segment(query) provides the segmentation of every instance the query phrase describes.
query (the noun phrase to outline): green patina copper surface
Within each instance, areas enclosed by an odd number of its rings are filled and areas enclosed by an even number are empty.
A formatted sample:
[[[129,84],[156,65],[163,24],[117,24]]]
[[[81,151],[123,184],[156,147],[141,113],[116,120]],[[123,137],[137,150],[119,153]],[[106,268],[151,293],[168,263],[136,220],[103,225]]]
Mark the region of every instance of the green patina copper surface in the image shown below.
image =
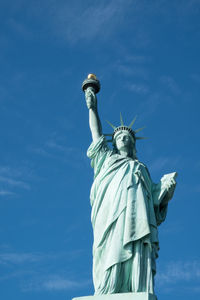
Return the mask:
[[[175,179],[176,173],[167,174],[163,176],[158,184],[153,183],[147,168],[144,164],[137,159],[135,144],[137,139],[136,134],[139,130],[130,130],[130,126],[125,126],[121,116],[121,125],[118,127],[112,126],[115,132],[112,136],[113,142],[113,147],[109,148],[105,137],[102,133],[101,124],[98,113],[97,106],[97,100],[94,88],[89,86],[85,91],[85,95],[87,106],[89,110],[89,122],[93,141],[88,150],[87,154],[91,161],[91,165],[94,170],[94,181],[92,186],[90,195],[92,210],[91,216],[94,235],[93,254],[93,280],[96,295],[104,294],[123,293],[135,293],[144,292],[154,295],[154,277],[156,273],[156,259],[158,256],[159,245],[158,234],[158,227],[165,219],[167,212],[168,202],[172,198],[176,184]]]

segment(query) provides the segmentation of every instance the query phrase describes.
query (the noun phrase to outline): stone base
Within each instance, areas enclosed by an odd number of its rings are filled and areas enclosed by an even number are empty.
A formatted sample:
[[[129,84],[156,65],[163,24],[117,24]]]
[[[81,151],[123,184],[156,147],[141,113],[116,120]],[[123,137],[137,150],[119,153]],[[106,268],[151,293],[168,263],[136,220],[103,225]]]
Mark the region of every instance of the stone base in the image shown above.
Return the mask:
[[[80,297],[76,298],[71,299],[73,300],[155,300],[157,299],[155,295],[149,293],[143,292],[139,292],[137,293],[127,293],[109,294],[97,295]]]

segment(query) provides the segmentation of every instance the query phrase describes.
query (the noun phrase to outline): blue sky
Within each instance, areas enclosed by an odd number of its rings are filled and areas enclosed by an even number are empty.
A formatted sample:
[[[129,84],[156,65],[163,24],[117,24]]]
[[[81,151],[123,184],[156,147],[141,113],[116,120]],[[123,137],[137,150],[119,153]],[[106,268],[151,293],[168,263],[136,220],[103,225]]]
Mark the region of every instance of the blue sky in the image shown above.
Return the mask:
[[[160,256],[157,263],[156,291],[158,299],[195,300],[200,297],[200,281],[199,202],[200,186],[199,182],[200,164],[199,151],[200,71],[200,0],[153,1],[137,0],[66,1],[58,0],[30,1],[20,0],[0,0],[0,134],[1,138],[0,157],[0,299],[5,300],[36,300],[70,299],[76,296],[93,294],[92,277],[92,231],[90,221],[89,191],[92,183],[93,174],[86,152],[91,140],[88,124],[88,113],[81,88],[82,82],[89,73],[95,73],[101,81],[102,89],[98,95],[99,111],[105,133],[112,132],[106,120],[118,125],[120,110],[127,125],[137,115],[136,128],[146,126],[142,134],[149,138],[137,143],[138,158],[147,165],[154,181],[158,182],[163,174],[175,171],[179,173],[177,189],[174,197],[169,206],[167,220],[160,227]]]

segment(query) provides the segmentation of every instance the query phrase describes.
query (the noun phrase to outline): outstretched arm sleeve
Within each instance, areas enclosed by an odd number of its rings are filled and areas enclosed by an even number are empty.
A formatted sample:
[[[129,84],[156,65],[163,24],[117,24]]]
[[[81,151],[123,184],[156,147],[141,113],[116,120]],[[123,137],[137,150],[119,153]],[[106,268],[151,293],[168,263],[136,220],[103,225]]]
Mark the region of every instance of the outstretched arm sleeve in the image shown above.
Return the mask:
[[[102,135],[97,142],[92,142],[92,143],[88,149],[87,154],[87,155],[91,160],[91,165],[93,169],[94,167],[94,177],[96,177],[99,173],[101,169],[104,164],[106,157],[108,157],[112,152],[109,148],[106,141],[105,137]]]

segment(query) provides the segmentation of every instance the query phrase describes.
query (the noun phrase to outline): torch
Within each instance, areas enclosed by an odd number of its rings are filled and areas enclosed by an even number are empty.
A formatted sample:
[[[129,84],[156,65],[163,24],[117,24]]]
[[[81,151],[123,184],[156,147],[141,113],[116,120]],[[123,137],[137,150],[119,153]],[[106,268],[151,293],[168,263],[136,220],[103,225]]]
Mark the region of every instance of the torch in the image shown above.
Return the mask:
[[[82,85],[82,89],[85,93],[88,88],[92,88],[94,91],[96,95],[100,90],[100,83],[95,74],[89,74],[85,80],[83,81]]]

